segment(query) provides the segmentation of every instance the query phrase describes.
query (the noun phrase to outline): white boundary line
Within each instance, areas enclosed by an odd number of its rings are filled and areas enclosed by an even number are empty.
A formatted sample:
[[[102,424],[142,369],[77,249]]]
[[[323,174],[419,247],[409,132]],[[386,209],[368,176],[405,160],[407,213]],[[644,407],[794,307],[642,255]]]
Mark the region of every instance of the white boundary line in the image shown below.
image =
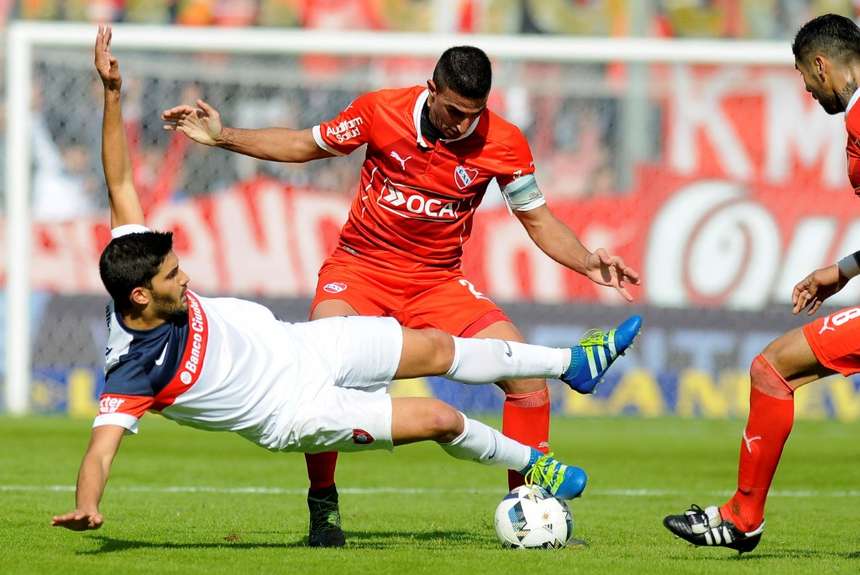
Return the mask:
[[[157,486],[132,485],[111,487],[113,492],[169,494],[173,493],[204,494],[295,495],[306,495],[306,488],[286,488],[255,486],[237,487],[193,486]],[[482,488],[443,488],[375,487],[373,488],[342,488],[338,490],[341,494],[358,495],[378,495],[391,494],[398,495],[463,494],[502,494],[502,489]],[[692,492],[688,491],[661,489],[591,489],[586,492],[586,496],[629,497],[687,496]],[[773,497],[800,498],[827,497],[832,498],[851,498],[860,497],[860,490],[805,490],[776,490],[769,493]],[[0,485],[0,492],[75,492],[75,485]],[[731,491],[712,491],[697,492],[704,497],[726,497],[732,495]]]

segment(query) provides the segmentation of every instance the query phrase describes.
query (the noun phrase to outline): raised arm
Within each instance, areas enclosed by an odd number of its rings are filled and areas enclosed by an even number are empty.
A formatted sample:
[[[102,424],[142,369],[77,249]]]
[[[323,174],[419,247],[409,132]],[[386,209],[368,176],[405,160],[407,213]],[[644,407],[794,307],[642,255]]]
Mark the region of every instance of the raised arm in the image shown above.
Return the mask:
[[[117,59],[109,52],[112,33],[110,26],[99,26],[95,47],[95,67],[102,81],[104,89],[104,103],[102,133],[102,160],[105,179],[108,190],[111,213],[111,227],[115,228],[122,225],[133,224],[144,225],[144,214],[133,182],[131,165],[123,122],[121,106],[121,88],[122,80]]]
[[[98,508],[109,474],[110,468],[114,457],[119,448],[125,429],[115,425],[104,425],[93,429],[90,442],[80,467],[77,483],[76,496],[76,510],[52,518],[52,525],[78,531],[97,529],[103,524],[103,518]]]
[[[223,127],[219,112],[203,100],[197,100],[196,107],[182,105],[167,110],[162,113],[165,129],[180,131],[193,140],[204,145],[219,147],[260,159],[292,163],[300,163],[333,156],[318,146],[314,139],[311,129],[297,130],[282,128],[244,129]]]

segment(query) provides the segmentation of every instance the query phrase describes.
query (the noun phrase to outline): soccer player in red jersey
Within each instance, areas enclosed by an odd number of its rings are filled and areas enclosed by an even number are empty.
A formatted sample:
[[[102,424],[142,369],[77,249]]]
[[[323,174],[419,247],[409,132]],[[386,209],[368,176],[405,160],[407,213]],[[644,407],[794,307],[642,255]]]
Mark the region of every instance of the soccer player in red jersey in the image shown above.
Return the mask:
[[[299,162],[346,154],[367,145],[359,186],[336,250],[322,265],[310,318],[357,315],[393,316],[408,327],[434,327],[458,336],[523,341],[523,336],[500,309],[461,274],[462,249],[471,232],[473,216],[491,180],[496,180],[507,202],[532,239],[548,256],[599,284],[615,287],[628,301],[632,299],[625,284],[639,282],[638,274],[602,248],[590,253],[567,226],[552,214],[535,179],[533,158],[522,131],[486,107],[491,84],[491,63],[479,48],[461,45],[444,51],[426,85],[400,89],[387,89],[361,95],[336,117],[304,131],[279,128],[248,130],[223,127],[218,112],[203,100],[164,111],[165,128],[179,130],[197,142],[268,160]],[[498,382],[506,394],[503,411],[503,432],[509,436],[544,451],[548,449],[550,403],[544,379]],[[308,456],[311,520],[310,545],[343,545],[334,479],[335,453]],[[592,368],[570,386],[580,392],[589,394],[614,357],[603,358],[589,352]],[[522,477],[511,471],[509,486],[521,485]],[[640,326],[636,317],[624,330]],[[611,332],[596,337],[612,339]]]
[[[695,505],[683,514],[667,516],[663,524],[674,534],[696,545],[729,547],[742,553],[753,550],[760,541],[764,528],[764,510],[768,491],[793,423],[794,411],[794,391],[799,387],[835,373],[849,376],[860,371],[860,307],[851,307],[823,317],[779,337],[754,359],[751,368],[750,412],[740,447],[737,491],[725,504],[702,509]],[[803,77],[806,89],[829,114],[846,112],[848,176],[856,194],[860,194],[860,94],[860,29],[849,19],[832,13],[810,20],[798,32],[792,45],[796,67]],[[839,291],[853,277],[860,274],[860,251],[834,264],[814,271],[795,286],[792,296],[794,314],[805,310],[812,316],[826,299]]]

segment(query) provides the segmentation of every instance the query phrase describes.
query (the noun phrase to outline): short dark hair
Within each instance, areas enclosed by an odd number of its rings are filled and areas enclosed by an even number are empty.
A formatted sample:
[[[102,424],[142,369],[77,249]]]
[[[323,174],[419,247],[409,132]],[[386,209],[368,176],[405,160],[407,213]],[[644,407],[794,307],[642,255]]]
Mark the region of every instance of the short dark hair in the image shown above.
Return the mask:
[[[433,74],[433,81],[439,91],[449,88],[459,95],[467,98],[478,99],[485,98],[489,93],[492,81],[492,72],[490,60],[484,51],[474,46],[456,46],[445,50],[437,62]]]
[[[792,50],[796,60],[802,61],[809,57],[813,52],[819,52],[833,58],[844,60],[860,56],[860,28],[849,18],[835,14],[825,14],[811,20],[802,26],[796,35],[792,45]]]
[[[102,282],[114,301],[116,307],[120,312],[131,308],[130,294],[137,287],[152,288],[151,280],[158,272],[165,258],[172,248],[172,232],[149,232],[129,234],[113,239],[102,252],[99,263],[99,270]]]

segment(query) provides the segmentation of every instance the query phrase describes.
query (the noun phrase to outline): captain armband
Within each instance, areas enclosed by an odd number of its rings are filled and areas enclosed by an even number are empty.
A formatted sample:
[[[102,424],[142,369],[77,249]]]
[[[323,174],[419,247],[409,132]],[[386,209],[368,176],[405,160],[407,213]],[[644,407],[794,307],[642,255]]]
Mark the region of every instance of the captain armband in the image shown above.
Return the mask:
[[[508,205],[515,211],[528,211],[544,205],[546,202],[533,174],[529,174],[515,179],[501,191]]]
[[[839,260],[837,264],[841,274],[850,279],[860,274],[860,252],[856,252]]]

